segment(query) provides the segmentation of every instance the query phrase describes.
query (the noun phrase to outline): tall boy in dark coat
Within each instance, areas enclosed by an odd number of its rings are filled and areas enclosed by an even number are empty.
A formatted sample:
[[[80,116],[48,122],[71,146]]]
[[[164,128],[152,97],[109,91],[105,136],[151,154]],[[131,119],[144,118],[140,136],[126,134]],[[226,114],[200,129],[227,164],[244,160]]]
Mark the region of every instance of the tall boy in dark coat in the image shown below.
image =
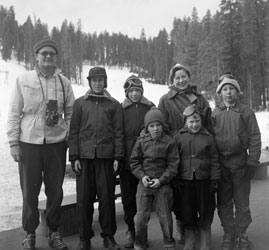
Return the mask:
[[[77,201],[80,217],[80,225],[79,229],[80,239],[80,243],[77,250],[86,250],[91,249],[91,239],[94,235],[92,224],[94,208],[93,205],[97,195],[99,202],[99,222],[102,230],[101,235],[104,241],[104,247],[112,250],[116,250],[120,249],[114,238],[116,230],[115,203],[115,198],[114,194],[115,188],[115,177],[113,172],[117,171],[119,162],[123,160],[124,154],[123,118],[120,103],[110,96],[105,89],[107,86],[107,77],[105,69],[101,67],[95,67],[90,69],[88,77],[90,88],[86,95],[79,98],[75,101],[70,127],[69,146],[69,159],[71,162],[73,170],[77,173]]]

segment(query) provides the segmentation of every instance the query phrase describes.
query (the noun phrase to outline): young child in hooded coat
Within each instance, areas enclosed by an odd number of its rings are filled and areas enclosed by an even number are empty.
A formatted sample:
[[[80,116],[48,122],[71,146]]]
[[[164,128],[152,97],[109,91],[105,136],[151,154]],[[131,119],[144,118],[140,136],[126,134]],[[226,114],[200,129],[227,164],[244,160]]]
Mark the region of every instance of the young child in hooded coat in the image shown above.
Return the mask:
[[[196,232],[199,231],[200,235],[200,250],[211,250],[211,225],[213,221],[215,206],[215,193],[220,177],[220,166],[214,138],[202,125],[202,116],[198,109],[192,104],[185,109],[183,113],[185,125],[176,135],[175,137],[178,147],[180,158],[180,162],[178,170],[178,174],[174,181],[173,181],[180,191],[179,200],[180,219],[185,227],[185,243],[184,250],[194,250],[196,242]]]

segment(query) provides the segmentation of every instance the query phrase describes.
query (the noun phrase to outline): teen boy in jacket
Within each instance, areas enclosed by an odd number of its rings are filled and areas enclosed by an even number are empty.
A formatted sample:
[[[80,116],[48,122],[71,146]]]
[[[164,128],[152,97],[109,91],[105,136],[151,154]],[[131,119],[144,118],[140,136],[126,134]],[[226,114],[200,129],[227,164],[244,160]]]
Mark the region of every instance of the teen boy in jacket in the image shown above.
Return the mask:
[[[251,183],[255,170],[258,165],[261,151],[261,137],[260,132],[254,112],[246,105],[239,102],[239,95],[242,94],[238,81],[230,74],[224,74],[220,79],[216,92],[221,98],[221,102],[216,107],[212,113],[212,120],[213,130],[218,150],[220,155],[221,169],[221,178],[218,191],[218,212],[224,232],[222,250],[232,250],[237,241],[240,250],[250,250],[252,245],[247,236],[246,231],[252,220],[249,205],[249,199]]]
[[[123,102],[122,105],[124,121],[125,154],[125,160],[123,168],[120,172],[120,181],[122,200],[124,212],[124,220],[128,227],[128,231],[126,233],[127,242],[124,246],[127,248],[133,248],[135,235],[134,217],[137,211],[136,206],[136,195],[138,180],[132,173],[129,163],[131,153],[134,145],[143,127],[144,123],[144,118],[145,114],[149,111],[154,104],[143,96],[144,91],[142,82],[136,75],[130,75],[126,80],[124,84],[124,89],[126,97]]]
[[[91,249],[91,239],[94,235],[92,224],[94,209],[94,203],[97,195],[99,202],[99,222],[101,227],[104,247],[109,249],[116,250],[120,249],[114,238],[116,230],[115,203],[115,198],[114,194],[115,188],[115,177],[114,172],[118,169],[120,161],[124,158],[123,118],[120,103],[110,96],[106,90],[107,84],[107,77],[106,70],[101,67],[92,67],[87,78],[89,82],[90,89],[86,94],[75,101],[70,127],[69,148],[69,159],[71,162],[73,170],[77,173],[77,201],[80,217],[80,225],[79,229],[80,239],[78,250],[86,250]]]

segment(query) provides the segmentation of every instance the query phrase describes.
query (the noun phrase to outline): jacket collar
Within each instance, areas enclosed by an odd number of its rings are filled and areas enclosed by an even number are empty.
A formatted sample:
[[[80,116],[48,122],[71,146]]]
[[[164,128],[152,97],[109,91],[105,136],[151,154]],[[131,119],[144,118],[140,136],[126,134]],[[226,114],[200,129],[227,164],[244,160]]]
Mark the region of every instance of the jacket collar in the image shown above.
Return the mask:
[[[210,135],[210,134],[204,127],[200,127],[202,128],[197,132],[196,133],[192,132],[186,125],[181,129],[180,128],[179,133],[182,134],[186,133],[193,134],[201,134]]]
[[[159,141],[164,142],[166,141],[165,137],[165,133],[163,132],[161,136],[162,137],[160,137],[157,139],[153,139],[148,131],[147,134],[145,138],[145,141],[154,141],[155,140]]]
[[[41,77],[47,78],[54,77],[62,72],[61,69],[60,69],[56,67],[54,69],[53,73],[49,75],[45,75],[39,68],[37,64],[35,67],[36,73],[37,71],[38,76],[43,76]]]
[[[100,98],[104,98],[110,100],[112,100],[112,98],[109,92],[105,89],[104,88],[103,94],[99,95],[98,95],[91,91],[93,90],[89,89],[85,94],[84,96],[84,100],[85,98],[86,100],[90,98],[91,97]]]
[[[237,112],[241,111],[239,110],[240,106],[239,108],[239,103],[237,100],[234,105],[230,106],[229,109],[233,110]],[[224,110],[228,108],[225,104],[224,103],[222,100],[218,106],[219,109]]]
[[[186,96],[186,93],[183,91],[181,91],[174,86],[170,86],[169,89],[170,89],[168,93],[168,98],[171,99],[173,98],[178,94],[182,96]],[[188,94],[188,96],[192,96],[192,95],[196,97],[197,93],[197,87],[195,86],[189,86],[189,90],[190,90]]]
[[[128,107],[135,104],[135,103],[132,102],[129,98],[125,98],[122,104],[122,108],[126,109]],[[140,103],[146,105],[150,107],[152,106],[152,102],[150,102],[147,98],[146,99],[143,95],[140,101],[141,102],[136,103],[138,104]]]

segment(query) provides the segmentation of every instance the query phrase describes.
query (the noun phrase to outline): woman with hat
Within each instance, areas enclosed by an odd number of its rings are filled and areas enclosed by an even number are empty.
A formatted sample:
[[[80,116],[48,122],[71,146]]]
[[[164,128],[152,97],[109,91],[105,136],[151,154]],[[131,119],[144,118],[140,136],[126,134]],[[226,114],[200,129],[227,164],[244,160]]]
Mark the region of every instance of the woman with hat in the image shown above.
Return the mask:
[[[179,129],[183,128],[184,126],[183,112],[186,107],[190,105],[196,105],[203,118],[202,122],[204,127],[211,132],[211,110],[208,101],[197,91],[197,87],[191,84],[191,75],[189,69],[184,66],[180,64],[176,64],[171,68],[169,76],[169,91],[164,95],[160,98],[158,108],[163,112],[169,133],[173,136],[177,133]],[[178,203],[179,194],[178,189],[174,188],[174,212],[176,216],[176,220],[177,228],[176,237],[177,242],[182,243],[184,242],[184,232],[182,224],[178,218],[179,216],[179,212],[177,208],[179,204]]]

